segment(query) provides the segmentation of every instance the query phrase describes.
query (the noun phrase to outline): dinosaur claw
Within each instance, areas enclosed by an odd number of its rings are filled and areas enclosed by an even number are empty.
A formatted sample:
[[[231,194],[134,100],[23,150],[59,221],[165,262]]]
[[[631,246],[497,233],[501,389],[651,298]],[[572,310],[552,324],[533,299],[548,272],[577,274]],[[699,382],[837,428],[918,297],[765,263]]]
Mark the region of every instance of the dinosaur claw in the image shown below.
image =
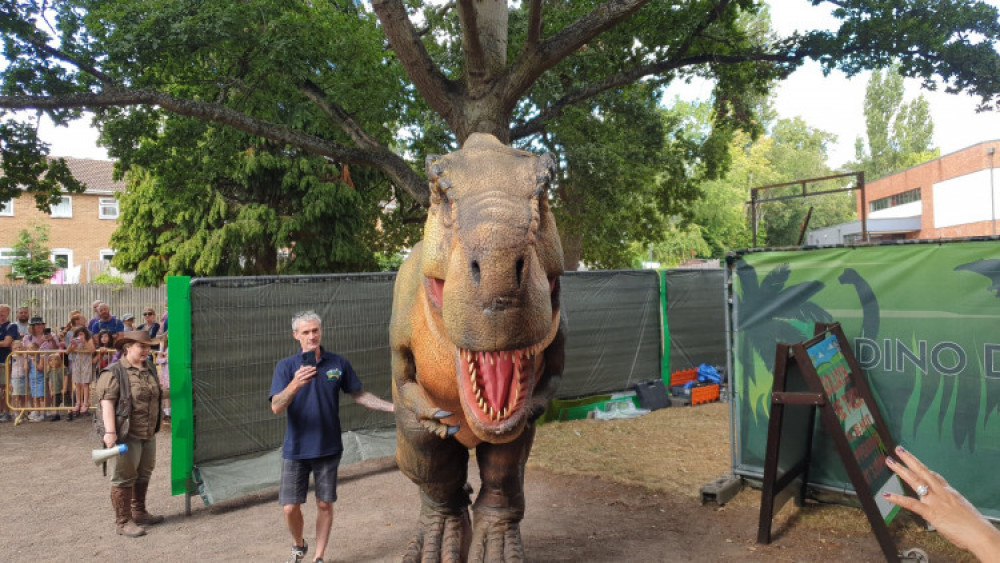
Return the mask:
[[[446,435],[450,437],[456,434],[457,434],[460,429],[460,425],[456,425],[454,426],[449,426],[447,430]]]
[[[439,409],[432,415],[433,417],[434,418],[439,420],[452,416],[453,413],[443,410]]]

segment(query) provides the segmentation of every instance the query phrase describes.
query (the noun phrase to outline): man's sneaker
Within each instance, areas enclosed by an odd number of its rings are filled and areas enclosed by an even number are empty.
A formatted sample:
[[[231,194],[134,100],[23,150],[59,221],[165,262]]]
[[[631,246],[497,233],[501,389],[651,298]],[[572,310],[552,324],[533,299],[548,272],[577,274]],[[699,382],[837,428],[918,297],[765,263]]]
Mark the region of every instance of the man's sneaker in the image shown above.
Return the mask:
[[[29,414],[28,418],[29,422],[37,422],[44,421],[44,415],[43,415],[37,411],[34,411]]]
[[[0,423],[10,422],[11,418],[7,413],[0,413]]]
[[[291,548],[291,552],[290,557],[287,563],[300,563],[304,558],[308,550],[308,545],[305,539],[303,539],[303,546],[297,546],[293,545]]]

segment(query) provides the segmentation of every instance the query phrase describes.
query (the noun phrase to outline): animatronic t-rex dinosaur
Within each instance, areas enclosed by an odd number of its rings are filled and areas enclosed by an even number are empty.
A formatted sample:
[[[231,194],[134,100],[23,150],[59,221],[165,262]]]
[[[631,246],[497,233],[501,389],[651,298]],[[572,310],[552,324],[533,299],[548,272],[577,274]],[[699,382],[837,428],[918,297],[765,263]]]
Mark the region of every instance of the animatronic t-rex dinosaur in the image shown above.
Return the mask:
[[[418,531],[403,561],[522,561],[523,553],[519,524],[524,515],[523,475],[534,434],[534,422],[552,398],[564,365],[564,328],[559,301],[563,254],[546,193],[554,168],[553,159],[506,147],[491,135],[473,134],[458,152],[426,159],[432,199],[423,238],[401,267],[395,284],[391,331],[393,390],[397,427],[397,461],[401,470],[420,487],[422,505]],[[471,489],[467,484],[469,451],[474,446],[483,484],[473,507],[474,527],[468,512]]]

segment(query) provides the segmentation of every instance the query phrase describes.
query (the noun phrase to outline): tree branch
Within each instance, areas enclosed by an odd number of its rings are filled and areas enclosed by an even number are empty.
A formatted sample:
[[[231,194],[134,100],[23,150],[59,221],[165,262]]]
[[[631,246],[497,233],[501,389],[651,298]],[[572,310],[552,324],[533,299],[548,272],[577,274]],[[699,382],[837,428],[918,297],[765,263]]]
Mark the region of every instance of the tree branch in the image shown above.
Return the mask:
[[[472,82],[480,82],[487,74],[485,55],[479,30],[474,0],[458,0],[457,4],[459,20],[462,33],[462,41],[466,56],[466,71]]]
[[[542,0],[531,0],[529,8],[529,16],[525,46],[525,50],[535,48],[541,37],[542,23]]]
[[[327,115],[361,148],[382,148],[382,144],[370,135],[338,104],[331,102],[324,91],[317,85],[308,79],[301,88],[302,94],[312,101]]]
[[[372,5],[393,51],[400,61],[407,74],[430,107],[436,111],[455,129],[453,121],[456,116],[456,105],[450,93],[458,88],[443,76],[432,61],[409,18],[404,5],[400,0],[373,0]]]
[[[83,62],[60,50],[52,47],[44,42],[30,36],[19,35],[22,40],[28,43],[38,50],[58,60],[60,60],[80,69],[82,71],[93,76],[102,82],[108,85],[115,84],[115,81],[109,76],[94,66],[90,64]]]
[[[648,4],[650,0],[608,0],[546,40],[533,46],[526,44],[521,54],[512,66],[507,81],[507,86],[504,96],[505,105],[513,106],[516,102],[534,83],[540,75],[557,64],[596,36],[620,23]]]
[[[708,13],[707,17],[694,28],[691,31],[676,50],[675,57],[685,57],[689,51],[691,46],[696,38],[700,36],[711,24],[719,18],[731,0],[720,0]]]
[[[662,61],[634,68],[609,77],[570,92],[544,109],[536,116],[530,120],[514,127],[511,133],[511,141],[541,132],[549,121],[559,116],[568,107],[594,97],[604,92],[631,84],[644,77],[663,73],[685,67],[702,64],[737,64],[746,62],[763,61],[790,64],[797,64],[803,61],[806,55],[796,55],[765,53],[745,53],[747,54],[723,56],[708,54],[690,57],[678,60]]]
[[[257,119],[219,104],[181,99],[156,91],[145,89],[110,89],[104,92],[95,94],[75,94],[39,97],[29,96],[0,96],[0,109],[39,109],[43,110],[75,108],[86,109],[143,105],[157,106],[174,113],[226,125],[253,135],[290,145],[310,153],[330,158],[343,163],[371,166],[381,170],[398,186],[423,205],[430,203],[426,181],[416,174],[402,158],[379,146],[366,149],[346,147],[284,126]]]

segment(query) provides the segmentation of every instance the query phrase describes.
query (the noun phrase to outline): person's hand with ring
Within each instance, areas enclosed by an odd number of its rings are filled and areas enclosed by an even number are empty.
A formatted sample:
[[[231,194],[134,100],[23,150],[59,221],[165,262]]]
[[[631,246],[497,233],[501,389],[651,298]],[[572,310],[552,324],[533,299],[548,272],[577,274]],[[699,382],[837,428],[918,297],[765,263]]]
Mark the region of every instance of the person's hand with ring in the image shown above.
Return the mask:
[[[898,445],[896,452],[900,461],[887,456],[887,466],[917,493],[918,499],[886,492],[882,494],[887,500],[920,516],[952,543],[975,554],[982,562],[1000,562],[1000,531],[980,514],[976,508],[941,476],[928,468],[902,447]]]

